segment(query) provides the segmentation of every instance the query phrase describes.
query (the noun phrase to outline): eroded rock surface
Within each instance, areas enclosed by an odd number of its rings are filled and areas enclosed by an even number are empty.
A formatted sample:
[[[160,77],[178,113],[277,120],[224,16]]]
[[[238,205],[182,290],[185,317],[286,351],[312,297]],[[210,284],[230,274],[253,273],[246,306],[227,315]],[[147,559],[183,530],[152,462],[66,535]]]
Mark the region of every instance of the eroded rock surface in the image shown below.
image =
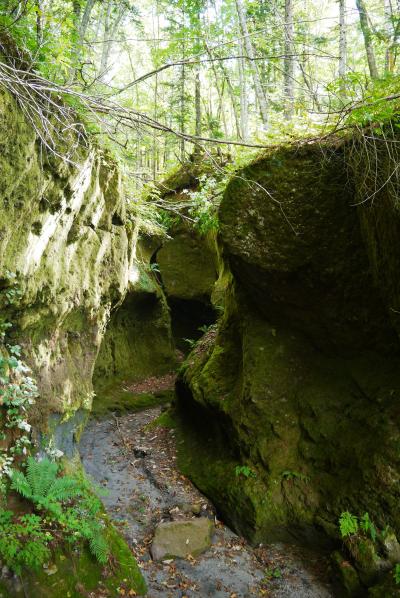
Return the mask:
[[[397,333],[397,278],[391,266],[397,262],[399,252],[390,241],[400,222],[396,199],[389,188],[381,190],[372,201],[358,206],[361,172],[351,168],[344,142],[336,147],[309,146],[279,149],[258,159],[229,184],[220,208],[221,231],[220,239],[226,267],[233,273],[225,293],[225,311],[216,331],[208,332],[189,357],[178,386],[182,413],[187,415],[185,471],[214,502],[234,528],[259,541],[293,536],[304,541],[319,542],[318,527],[334,539],[338,537],[337,520],[342,511],[349,510],[360,516],[367,511],[381,529],[388,523],[399,533],[399,457],[400,429],[396,413],[400,394],[399,343]],[[379,155],[383,165],[389,156]]]
[[[99,388],[128,375],[130,380],[168,372],[175,364],[169,314],[163,293],[149,267],[150,255],[144,238],[138,239],[139,231],[132,217],[128,218],[117,165],[106,152],[88,143],[76,148],[69,161],[43,149],[37,135],[10,94],[0,91],[0,167],[2,174],[0,186],[0,285],[3,290],[10,284],[8,272],[17,277],[11,280],[19,290],[11,306],[2,307],[2,315],[13,324],[10,341],[22,344],[25,358],[37,379],[40,395],[30,417],[39,443],[49,442],[70,456],[74,453],[75,437],[81,430],[91,406],[94,392],[92,380],[97,361],[96,379]],[[77,140],[72,136],[65,142],[76,146]]]

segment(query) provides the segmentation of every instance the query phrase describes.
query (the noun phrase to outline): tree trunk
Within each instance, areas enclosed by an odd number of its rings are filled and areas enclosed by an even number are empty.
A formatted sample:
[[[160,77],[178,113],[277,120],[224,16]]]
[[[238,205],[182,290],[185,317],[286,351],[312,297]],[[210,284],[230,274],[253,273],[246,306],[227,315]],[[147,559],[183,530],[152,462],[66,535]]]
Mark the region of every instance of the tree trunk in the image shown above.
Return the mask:
[[[254,59],[254,52],[247,25],[245,11],[242,0],[236,0],[236,5],[240,26],[244,40],[244,44],[246,52],[246,56],[248,59],[253,78],[256,97],[258,102],[262,122],[265,128],[268,121],[268,111],[266,99],[262,85],[257,65]]]
[[[109,0],[108,2],[104,25],[103,46],[102,51],[100,71],[100,79],[104,79],[107,73],[110,54],[115,41],[114,37],[117,35],[119,26],[127,10],[127,6],[122,3],[119,6],[118,11],[113,20],[112,17],[112,0]]]
[[[90,20],[91,13],[95,4],[96,0],[87,0],[85,7],[79,27],[79,44],[82,45],[85,37]]]
[[[346,21],[346,17],[345,13],[346,7],[346,0],[339,0],[339,77],[344,78],[346,74],[347,60],[347,42]]]
[[[185,65],[183,64],[181,68],[180,87],[180,133],[183,134],[185,133],[185,86],[186,76]],[[185,152],[185,142],[184,138],[181,138],[180,145],[180,156],[182,161],[184,160]]]
[[[305,53],[307,52],[303,47],[303,55],[298,58],[298,63],[303,79],[313,103],[313,108],[315,107],[320,112],[321,108],[317,94],[313,87],[312,81],[311,77],[307,74]]]
[[[284,62],[284,115],[288,120],[292,120],[294,109],[294,45],[293,41],[294,37],[293,8],[293,0],[285,0],[284,44],[284,51],[285,55]]]
[[[200,63],[195,66],[195,70],[196,68],[195,75],[195,135],[199,137],[201,136],[202,129],[201,122],[201,95],[200,72]],[[198,46],[200,46],[200,42],[198,39]]]
[[[395,66],[398,40],[400,35],[400,11],[399,0],[397,3],[397,9],[394,15],[392,2],[389,0],[384,0],[385,28],[387,44],[385,55],[385,73],[393,73]]]
[[[233,86],[231,81],[227,70],[223,63],[224,62],[219,62],[219,66],[222,73],[227,86],[228,92],[231,100],[233,117],[235,122],[236,133],[238,138],[241,138],[241,130],[239,117],[237,108],[236,104],[236,100]]]
[[[108,62],[110,50],[110,40],[111,18],[112,0],[108,0],[106,7],[106,11],[104,20],[103,39],[102,51],[100,67],[100,80],[105,78]]]
[[[43,41],[43,12],[42,7],[41,0],[36,0],[35,2],[36,18],[36,38],[38,47],[40,47]]]
[[[221,114],[224,128],[225,137],[228,137],[228,130],[227,125],[224,108],[224,77],[220,86],[220,83],[215,62],[213,61],[213,57],[208,44],[207,40],[205,38],[204,44],[207,54],[211,61],[210,63],[214,75],[216,90],[218,95],[219,101],[218,118]]]
[[[239,74],[240,96],[240,137],[243,141],[247,141],[249,138],[248,115],[248,108],[247,85],[245,67],[245,62],[243,58],[240,58],[238,66],[239,66]],[[242,39],[239,39],[239,51],[241,56],[245,55],[244,54]]]
[[[363,36],[366,53],[370,75],[372,79],[377,79],[379,75],[376,62],[375,54],[372,41],[372,32],[370,27],[368,14],[364,0],[356,0],[356,4],[359,14],[360,24]]]

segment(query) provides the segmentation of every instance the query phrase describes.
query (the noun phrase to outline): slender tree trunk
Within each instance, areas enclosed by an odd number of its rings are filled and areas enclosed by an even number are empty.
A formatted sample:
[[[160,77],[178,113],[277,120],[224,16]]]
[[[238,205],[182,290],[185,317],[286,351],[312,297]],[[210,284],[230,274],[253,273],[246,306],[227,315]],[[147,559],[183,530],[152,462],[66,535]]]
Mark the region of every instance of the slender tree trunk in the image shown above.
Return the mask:
[[[181,67],[180,88],[180,133],[183,134],[185,133],[185,95],[186,75],[186,71],[185,66],[183,63]],[[180,144],[180,152],[181,160],[184,161],[185,151],[185,140],[181,137]]]
[[[236,5],[240,26],[244,39],[244,44],[246,52],[253,78],[256,97],[258,102],[262,122],[265,128],[268,121],[268,110],[266,98],[262,85],[257,65],[254,59],[254,52],[247,25],[245,11],[242,0],[236,0]]]
[[[159,17],[158,2],[155,7],[156,15],[153,11],[153,33],[154,45],[157,52],[159,48],[160,26]],[[153,168],[153,180],[155,180],[157,176],[158,172],[158,152],[159,152],[157,140],[156,131],[153,131],[153,146],[152,150]],[[154,89],[153,103],[154,113],[154,120],[157,121],[158,117],[158,72],[155,76]]]
[[[186,73],[185,64],[182,64],[181,68],[180,85],[180,133],[183,134],[185,133],[185,97],[186,77]],[[185,140],[181,137],[180,144],[180,158],[183,163],[185,156]],[[182,59],[185,60],[186,50],[186,46],[184,36],[182,42]],[[182,27],[184,27],[186,18],[184,10],[182,10]]]
[[[42,45],[43,39],[43,11],[42,4],[41,0],[36,0],[35,2],[36,18],[36,36],[38,48]]]
[[[222,73],[227,86],[228,91],[232,106],[232,112],[235,123],[236,133],[238,138],[241,138],[241,134],[240,121],[237,107],[235,94],[234,89],[227,70],[222,61],[221,63],[220,61],[219,66]]]
[[[249,139],[248,106],[247,86],[245,66],[245,60],[241,57],[238,62],[239,74],[240,96],[240,137],[243,141],[247,141]],[[239,51],[241,56],[243,56],[244,52],[242,40],[240,38],[239,43]]]
[[[82,45],[87,31],[90,20],[90,17],[95,4],[96,0],[87,0],[85,7],[79,27],[79,42],[80,46]]]
[[[104,20],[103,39],[102,51],[100,69],[100,79],[105,78],[110,50],[110,40],[111,18],[112,0],[108,0],[106,7],[106,11]]]
[[[228,130],[227,125],[224,108],[224,77],[222,81],[222,86],[220,83],[215,63],[212,59],[212,54],[209,47],[207,40],[205,38],[204,44],[207,54],[211,61],[210,63],[214,75],[215,85],[219,100],[218,118],[221,114],[224,129],[225,137],[228,137]]]
[[[288,121],[292,119],[294,111],[294,34],[293,11],[293,0],[285,0],[285,12],[284,35],[285,40],[284,47],[285,58],[284,59],[284,114]]]
[[[200,71],[200,63],[196,65],[195,76],[195,135],[199,137],[201,136],[202,129],[201,120],[201,94]],[[198,47],[200,44],[200,40],[198,40]]]
[[[372,32],[370,27],[368,14],[364,0],[356,0],[356,4],[359,14],[360,24],[363,36],[367,59],[370,75],[372,79],[377,79],[379,75],[376,62],[375,54],[372,41]]]
[[[346,7],[346,0],[339,0],[339,77],[343,79],[346,75],[347,65],[347,36],[346,13],[345,15]]]
[[[114,39],[117,34],[119,26],[127,10],[127,6],[122,3],[119,6],[118,11],[113,20],[112,17],[112,0],[108,0],[107,9],[104,22],[104,26],[103,43],[100,69],[101,79],[105,78],[107,73],[110,54],[115,41]]]
[[[389,0],[384,0],[385,27],[387,44],[385,55],[385,73],[391,73],[394,71],[396,59],[398,41],[400,34],[400,2],[398,0],[396,13],[393,10],[393,3]]]
[[[298,58],[298,63],[303,79],[313,103],[313,107],[315,106],[320,112],[321,108],[317,94],[313,87],[312,80],[308,73],[307,74],[306,61],[304,56],[305,52],[304,48],[303,56]]]

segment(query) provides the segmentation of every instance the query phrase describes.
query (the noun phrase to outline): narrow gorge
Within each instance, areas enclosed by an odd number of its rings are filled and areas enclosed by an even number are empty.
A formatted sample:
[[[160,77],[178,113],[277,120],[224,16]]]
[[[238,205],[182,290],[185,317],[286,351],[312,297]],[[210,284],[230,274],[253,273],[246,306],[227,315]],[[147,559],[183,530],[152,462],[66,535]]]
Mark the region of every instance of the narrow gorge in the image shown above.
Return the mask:
[[[195,151],[147,187],[144,201],[128,198],[124,160],[98,139],[96,127],[64,126],[61,116],[65,101],[59,89],[44,89],[42,100],[54,112],[48,121],[63,141],[57,149],[43,142],[47,139],[19,95],[23,77],[14,93],[0,80],[0,395],[1,415],[0,596],[35,598],[146,596],[150,598],[244,598],[256,596],[315,598],[337,596],[386,598],[400,596],[400,260],[399,139],[397,115],[379,122],[379,136],[373,139],[376,123],[329,134],[271,143],[235,163],[230,148],[200,150],[192,138]],[[1,65],[21,72],[22,64],[10,61],[10,50],[0,35]],[[33,76],[29,93],[44,84]]]

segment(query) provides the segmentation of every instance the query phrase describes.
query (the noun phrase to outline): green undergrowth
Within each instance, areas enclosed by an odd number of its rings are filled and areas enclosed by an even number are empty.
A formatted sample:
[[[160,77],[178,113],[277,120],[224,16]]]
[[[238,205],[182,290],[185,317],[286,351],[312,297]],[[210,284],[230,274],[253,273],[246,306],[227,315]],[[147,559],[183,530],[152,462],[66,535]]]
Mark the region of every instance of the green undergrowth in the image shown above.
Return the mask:
[[[102,391],[96,396],[93,402],[92,414],[98,418],[104,417],[111,412],[123,413],[132,412],[137,412],[141,411],[169,403],[173,400],[174,394],[174,390],[165,390],[152,393],[133,393],[126,390],[120,385],[113,385]]]
[[[3,579],[3,595],[56,598],[60,597],[88,596],[89,592],[105,592],[109,595],[119,595],[123,589],[126,594],[143,595],[146,591],[145,583],[135,560],[128,546],[111,523],[104,511],[102,504],[79,466],[67,472],[58,464],[45,459],[38,461],[30,457],[27,462],[27,467],[22,470],[12,470],[10,474],[10,490],[0,512],[0,554],[2,562],[21,579],[22,588],[14,586],[11,576]]]
[[[126,595],[145,595],[147,590],[145,583],[137,564],[128,546],[111,524],[108,521],[105,533],[112,557],[108,565],[104,567],[99,565],[87,549],[78,550],[57,548],[52,552],[51,561],[48,566],[36,572],[24,570],[20,578],[24,588],[16,592],[10,583],[4,582],[0,589],[4,596],[8,596],[36,598],[75,598],[86,597],[90,595],[107,595],[111,596]]]

